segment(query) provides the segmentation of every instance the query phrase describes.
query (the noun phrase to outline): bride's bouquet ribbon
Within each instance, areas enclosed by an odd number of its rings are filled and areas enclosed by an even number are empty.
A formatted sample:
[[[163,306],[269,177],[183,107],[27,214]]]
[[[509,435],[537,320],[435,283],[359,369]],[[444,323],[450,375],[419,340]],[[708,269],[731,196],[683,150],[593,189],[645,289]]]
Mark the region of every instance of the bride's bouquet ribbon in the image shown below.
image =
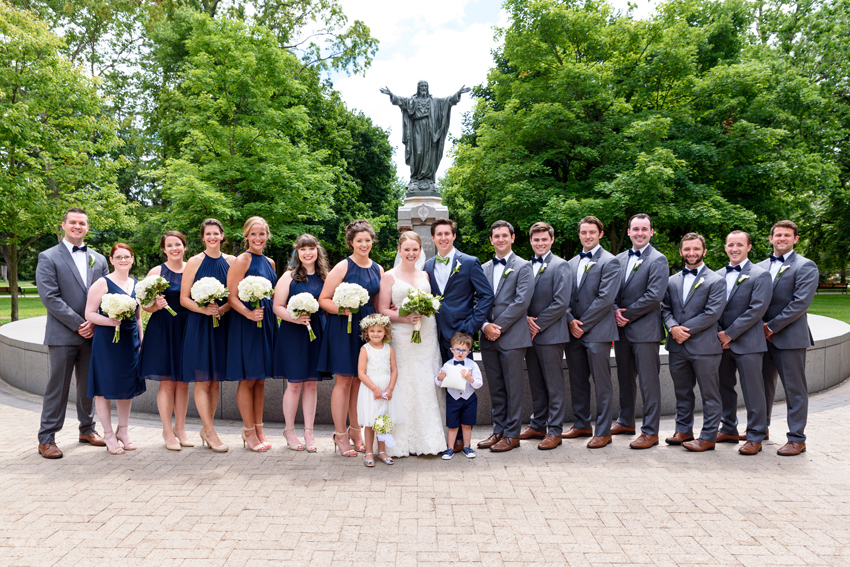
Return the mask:
[[[134,319],[138,305],[137,299],[125,294],[105,294],[101,300],[100,309],[109,318],[121,321]],[[115,343],[119,342],[120,336],[120,325],[115,328],[114,338],[112,342]]]
[[[442,297],[414,288],[408,291],[408,297],[404,299],[399,309],[399,316],[404,317],[411,314],[417,314],[423,317],[431,317],[440,310]],[[411,343],[421,343],[421,325],[422,323],[421,318],[414,326]]]
[[[240,300],[246,303],[250,303],[253,309],[259,309],[261,300],[271,298],[273,294],[273,288],[270,281],[266,278],[259,276],[246,276],[238,285],[238,296]],[[256,322],[258,328],[262,328],[262,320]]]
[[[212,277],[204,277],[197,280],[192,286],[190,292],[190,298],[202,307],[209,305],[218,300],[223,300],[227,298],[229,293],[228,289],[218,280]],[[219,318],[213,315],[213,328],[219,327]]]
[[[376,419],[373,425],[373,430],[377,437],[378,441],[385,443],[386,447],[391,448],[396,447],[396,441],[391,433],[394,427],[391,418],[386,414],[387,402],[388,401],[383,401],[379,410],[381,413]],[[382,392],[382,398],[386,400],[386,392]]]
[[[342,315],[347,308],[349,311],[347,327],[347,333],[351,334],[352,314],[358,312],[360,308],[369,302],[369,294],[367,290],[360,285],[346,282],[342,282],[337,287],[333,295],[332,301],[337,306],[339,315]]]
[[[308,292],[302,292],[290,298],[287,305],[287,310],[291,318],[296,319],[303,315],[311,315],[318,311],[319,307],[318,302],[312,294]],[[309,320],[307,326],[309,334],[309,339],[311,342],[317,338],[311,326]]]
[[[141,307],[149,308],[153,305],[158,297],[170,286],[169,282],[160,276],[155,275],[144,278],[136,283],[135,290],[136,297]],[[165,308],[172,316],[176,316],[176,312],[167,304]]]

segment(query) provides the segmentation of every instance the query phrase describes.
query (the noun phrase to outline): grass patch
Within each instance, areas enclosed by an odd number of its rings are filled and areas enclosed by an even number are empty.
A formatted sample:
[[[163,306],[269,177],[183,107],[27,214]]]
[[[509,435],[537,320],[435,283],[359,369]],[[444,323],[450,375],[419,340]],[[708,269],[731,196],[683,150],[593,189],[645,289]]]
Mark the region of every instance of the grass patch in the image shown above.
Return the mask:
[[[19,297],[19,318],[22,319],[47,315],[46,309],[41,302],[40,298],[36,297]],[[11,297],[0,298],[0,325],[11,322]]]
[[[820,294],[816,295],[812,304],[809,309],[809,313],[833,318],[850,324],[850,294],[831,294]]]

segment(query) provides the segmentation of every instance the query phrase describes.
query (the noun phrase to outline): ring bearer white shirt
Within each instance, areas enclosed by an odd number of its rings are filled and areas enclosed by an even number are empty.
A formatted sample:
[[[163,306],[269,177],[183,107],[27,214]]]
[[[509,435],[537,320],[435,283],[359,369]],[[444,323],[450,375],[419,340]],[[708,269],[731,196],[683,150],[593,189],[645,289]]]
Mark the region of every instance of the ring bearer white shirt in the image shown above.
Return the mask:
[[[472,373],[473,383],[467,382],[463,391],[453,388],[446,388],[447,394],[452,396],[455,400],[462,399],[469,399],[476,389],[479,389],[483,384],[483,378],[480,370],[477,364],[471,360],[472,353],[470,352],[468,357],[462,361],[453,358],[444,364],[441,370],[448,374],[448,369],[454,366],[459,366],[470,369]],[[435,378],[435,384],[440,387],[442,382],[437,375]],[[455,362],[462,363],[456,365]]]

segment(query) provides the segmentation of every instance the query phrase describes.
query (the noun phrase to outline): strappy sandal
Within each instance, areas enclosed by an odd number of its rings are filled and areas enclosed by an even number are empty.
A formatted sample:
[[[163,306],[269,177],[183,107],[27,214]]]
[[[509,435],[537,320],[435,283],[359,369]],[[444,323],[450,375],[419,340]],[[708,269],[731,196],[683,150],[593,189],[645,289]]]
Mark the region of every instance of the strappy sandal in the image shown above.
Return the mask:
[[[138,449],[133,442],[128,440],[126,441],[117,436],[117,431],[119,431],[123,428],[128,429],[128,425],[118,425],[116,433],[116,438],[122,443],[124,451],[132,451]]]
[[[295,432],[294,428],[292,429],[284,429],[284,438],[288,449],[294,451],[305,451],[304,445],[299,442],[297,445],[290,445],[288,440],[285,435],[286,432]],[[296,438],[297,441],[297,435]]]
[[[316,453],[318,448],[314,445],[305,445],[306,452],[309,453]],[[303,430],[305,437],[305,444],[306,442],[306,431],[313,431],[313,428],[304,428]]]
[[[120,441],[117,436],[113,431],[104,431],[104,440],[106,444],[106,450],[112,455],[119,455],[124,454],[124,450],[121,445]],[[116,447],[114,450],[109,449],[109,441],[114,439]],[[109,435],[112,435],[112,439],[110,439]]]
[[[255,431],[255,427],[249,428],[242,427],[241,430],[242,431],[241,436],[243,440],[243,449],[247,448],[254,452],[265,452],[269,449],[261,442],[260,442],[252,448],[248,443],[246,433],[251,433],[249,432]]]
[[[344,430],[343,432],[334,432],[333,437],[334,447],[335,445],[334,451],[335,453],[338,448],[342,456],[347,457],[356,457],[357,453],[354,449],[350,448],[344,451],[339,444],[337,437],[347,438],[347,434]]]
[[[372,453],[365,453],[364,458],[364,465],[369,468],[371,468],[375,466],[374,458],[374,454]],[[369,455],[372,455],[373,458],[371,459],[368,458]]]
[[[267,449],[271,449],[272,448],[272,444],[268,441],[264,441],[260,440],[260,444],[261,442]],[[255,429],[258,427],[262,427],[265,425],[262,423],[255,423]],[[259,433],[258,435],[258,441],[259,439]]]
[[[362,428],[356,428],[349,426],[346,432],[348,435],[350,443],[354,448],[355,451],[359,453],[366,453],[366,446],[365,441],[362,441]],[[347,431],[353,430],[361,433],[361,440],[362,444],[359,448],[353,439]]]
[[[387,453],[385,452],[379,452],[378,455],[378,459],[384,463],[388,465],[393,465],[394,463],[393,459],[389,457]],[[381,457],[381,455],[385,455],[387,457],[385,458]]]

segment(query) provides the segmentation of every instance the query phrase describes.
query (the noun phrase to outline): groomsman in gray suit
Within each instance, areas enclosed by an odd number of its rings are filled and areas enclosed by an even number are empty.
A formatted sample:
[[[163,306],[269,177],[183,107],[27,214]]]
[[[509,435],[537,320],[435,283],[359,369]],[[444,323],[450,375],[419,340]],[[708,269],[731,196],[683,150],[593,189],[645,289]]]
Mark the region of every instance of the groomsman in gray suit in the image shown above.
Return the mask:
[[[571,275],[567,262],[550,251],[554,241],[554,229],[546,222],[536,222],[529,230],[530,242],[535,255],[531,262],[534,290],[528,310],[527,323],[532,345],[526,352],[526,360],[533,407],[530,425],[520,433],[520,439],[543,438],[537,447],[541,450],[552,450],[562,443],[561,435],[565,413],[565,387],[562,365],[564,346],[569,340],[567,316],[570,301]]]
[[[670,277],[661,309],[663,320],[669,334],[665,345],[669,354],[668,361],[676,398],[676,432],[665,442],[672,445],[683,445],[687,450],[699,452],[714,449],[722,409],[719,388],[718,370],[723,349],[717,338],[717,323],[726,304],[726,281],[702,263],[706,252],[705,238],[695,233],[688,233],[681,239],[680,252],[685,264],[684,270]],[[693,439],[693,429],[695,401],[694,386],[698,383],[703,402],[703,426],[699,439]]]
[[[494,248],[495,257],[484,264],[482,268],[495,293],[495,300],[481,329],[480,346],[491,400],[493,429],[492,435],[478,444],[478,448],[488,448],[494,452],[505,452],[519,446],[524,388],[524,364],[525,351],[532,343],[526,320],[527,312],[534,290],[531,264],[511,251],[515,236],[513,225],[501,219],[490,226],[490,241]]]
[[[632,449],[646,449],[658,444],[660,413],[660,343],[664,336],[660,308],[669,276],[669,265],[666,257],[651,246],[650,240],[654,233],[651,218],[646,214],[638,213],[629,220],[628,233],[633,246],[617,256],[621,269],[620,285],[615,304],[615,319],[618,326],[618,339],[615,343],[619,388],[620,414],[610,430],[613,435],[635,432],[636,383],[639,378],[644,414],[640,436],[629,444]]]
[[[719,381],[722,410],[721,426],[716,441],[738,443],[740,439],[737,428],[737,418],[736,369],[739,376],[747,413],[746,443],[738,450],[742,455],[757,455],[761,450],[761,446],[766,434],[767,418],[762,370],[762,360],[767,347],[761,323],[773,293],[769,273],[748,261],[748,254],[752,247],[749,233],[737,230],[727,235],[725,248],[730,264],[715,273],[726,280],[726,305],[719,321],[720,330],[718,334],[723,350],[719,371]]]
[[[806,349],[814,344],[807,322],[806,312],[813,300],[818,285],[818,269],[814,262],[795,253],[793,248],[799,239],[797,224],[788,220],[782,220],[773,225],[769,240],[773,248],[770,258],[759,263],[759,267],[769,271],[773,282],[773,293],[770,304],[764,317],[763,330],[768,343],[768,352],[764,355],[763,372],[768,422],[769,426],[775,392],[777,373],[782,382],[786,393],[788,432],[788,442],[776,452],[781,456],[794,456],[806,451],[805,427],[807,422],[808,398],[805,370]]]
[[[40,298],[48,312],[44,343],[48,346],[50,373],[43,400],[38,450],[44,458],[55,459],[64,456],[55,442],[55,434],[62,429],[69,395],[72,371],[76,378],[76,403],[79,422],[79,442],[99,446],[105,446],[103,439],[95,430],[93,400],[87,397],[88,372],[94,326],[84,318],[88,289],[99,277],[109,275],[106,259],[100,254],[86,247],[84,239],[89,227],[87,214],[81,209],[73,208],[66,211],[62,224],[65,236],[59,244],[39,254],[36,272],[36,283]]]
[[[579,221],[579,238],[584,250],[569,261],[573,287],[570,309],[567,317],[572,338],[566,347],[573,411],[576,418],[574,426],[564,434],[565,438],[589,437],[593,434],[591,423],[591,395],[590,378],[592,374],[595,386],[597,418],[595,434],[586,446],[592,449],[604,447],[611,443],[611,426],[613,414],[613,391],[610,368],[611,343],[619,338],[614,313],[614,305],[620,285],[620,264],[618,259],[600,246],[600,239],[604,235],[602,222],[596,217],[588,216]]]

